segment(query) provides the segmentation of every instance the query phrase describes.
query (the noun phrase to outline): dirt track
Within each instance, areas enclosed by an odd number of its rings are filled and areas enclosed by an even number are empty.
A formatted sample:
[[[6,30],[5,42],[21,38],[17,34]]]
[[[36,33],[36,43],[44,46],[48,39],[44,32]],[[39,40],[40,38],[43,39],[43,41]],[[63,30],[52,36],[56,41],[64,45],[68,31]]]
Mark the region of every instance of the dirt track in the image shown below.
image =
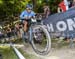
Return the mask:
[[[22,51],[23,49],[26,53],[31,54],[36,56],[36,58],[34,59],[75,59],[75,48],[70,48],[66,46],[65,46],[61,48],[52,48],[52,49],[49,54],[50,55],[45,56],[41,56],[36,54],[31,47],[32,46],[27,46],[27,48],[22,47]]]

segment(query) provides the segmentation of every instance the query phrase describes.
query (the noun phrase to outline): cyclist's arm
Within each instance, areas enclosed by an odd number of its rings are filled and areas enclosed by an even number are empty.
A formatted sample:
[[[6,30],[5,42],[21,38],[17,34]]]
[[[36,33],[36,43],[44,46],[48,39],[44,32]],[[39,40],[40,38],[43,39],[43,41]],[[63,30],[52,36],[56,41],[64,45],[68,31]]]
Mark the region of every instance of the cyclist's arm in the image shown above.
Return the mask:
[[[21,13],[20,17],[21,21],[23,19],[29,19],[33,17],[34,19],[36,14],[32,11],[30,15],[31,16],[27,16],[27,13],[23,12]]]
[[[57,12],[60,13],[61,11],[60,12],[60,7],[58,7]]]
[[[20,15],[20,19],[24,19],[28,16],[24,14],[26,13],[24,12],[22,12]]]
[[[32,12],[32,17],[35,18],[36,14],[35,12]]]

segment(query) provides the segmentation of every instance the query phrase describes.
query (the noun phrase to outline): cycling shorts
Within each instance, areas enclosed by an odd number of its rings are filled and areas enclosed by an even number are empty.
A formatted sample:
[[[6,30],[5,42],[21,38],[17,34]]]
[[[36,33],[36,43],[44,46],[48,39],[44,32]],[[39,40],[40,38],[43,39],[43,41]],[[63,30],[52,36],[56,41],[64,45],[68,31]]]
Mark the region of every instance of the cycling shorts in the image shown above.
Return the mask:
[[[31,19],[22,19],[21,24],[24,25],[24,21],[26,21],[28,24],[29,27],[31,24]]]

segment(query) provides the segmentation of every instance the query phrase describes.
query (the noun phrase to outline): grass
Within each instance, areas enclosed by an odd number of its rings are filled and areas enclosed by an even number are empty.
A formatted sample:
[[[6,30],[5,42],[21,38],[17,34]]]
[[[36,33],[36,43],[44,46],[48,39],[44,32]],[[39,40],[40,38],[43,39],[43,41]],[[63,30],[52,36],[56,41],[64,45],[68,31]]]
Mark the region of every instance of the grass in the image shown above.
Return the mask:
[[[24,55],[26,59],[38,59],[40,58],[34,55],[30,54],[29,54],[24,51],[20,48],[19,47],[19,51]]]
[[[3,59],[18,59],[17,55],[15,53],[12,48],[11,48],[8,46],[0,46],[0,54],[2,54]]]
[[[58,39],[52,39],[52,48],[62,48],[66,46],[67,47],[71,46],[70,45],[70,42],[68,42],[64,40],[60,41],[60,39],[56,38]],[[75,42],[72,43],[75,45]]]
[[[14,43],[19,44],[17,43],[21,44],[23,43],[23,42],[22,38],[18,39],[15,39],[11,42]]]

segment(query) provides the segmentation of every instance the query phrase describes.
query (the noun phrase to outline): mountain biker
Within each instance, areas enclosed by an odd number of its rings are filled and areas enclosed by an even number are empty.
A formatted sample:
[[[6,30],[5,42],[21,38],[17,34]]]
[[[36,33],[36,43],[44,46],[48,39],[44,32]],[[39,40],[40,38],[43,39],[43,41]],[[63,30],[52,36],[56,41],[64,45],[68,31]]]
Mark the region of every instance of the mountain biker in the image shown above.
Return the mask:
[[[32,11],[32,7],[29,3],[26,7],[26,10],[25,10],[20,14],[20,18],[22,22],[24,27],[23,28],[25,33],[27,31],[28,27],[28,26],[30,22],[31,17],[35,17],[35,13],[36,12]]]

